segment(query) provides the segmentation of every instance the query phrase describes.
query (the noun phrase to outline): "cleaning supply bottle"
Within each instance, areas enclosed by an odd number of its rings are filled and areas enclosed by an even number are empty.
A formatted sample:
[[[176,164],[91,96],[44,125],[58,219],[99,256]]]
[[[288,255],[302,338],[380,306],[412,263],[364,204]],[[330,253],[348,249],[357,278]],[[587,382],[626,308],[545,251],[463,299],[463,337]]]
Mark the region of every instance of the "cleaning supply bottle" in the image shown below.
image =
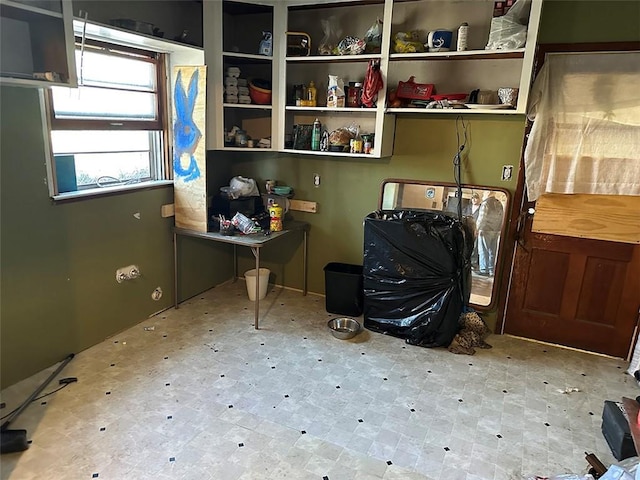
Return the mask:
[[[321,123],[317,117],[313,124],[311,144],[311,151],[320,151],[320,142],[322,133],[321,130]]]
[[[312,79],[312,82],[311,80],[307,89],[307,95],[308,105],[306,106],[316,107],[317,105],[317,99],[316,101],[317,93],[317,89],[316,89],[314,81]]]

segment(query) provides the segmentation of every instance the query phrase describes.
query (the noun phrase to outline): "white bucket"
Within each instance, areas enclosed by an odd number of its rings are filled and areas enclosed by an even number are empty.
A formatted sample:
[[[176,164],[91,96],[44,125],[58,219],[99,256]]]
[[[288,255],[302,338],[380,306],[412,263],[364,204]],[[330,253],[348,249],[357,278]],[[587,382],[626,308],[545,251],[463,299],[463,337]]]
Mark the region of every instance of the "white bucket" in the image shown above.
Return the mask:
[[[245,272],[245,277],[248,296],[251,301],[255,301],[256,287],[256,269],[252,269]],[[259,299],[261,300],[265,298],[267,291],[268,283],[270,274],[270,270],[266,268],[259,268]]]

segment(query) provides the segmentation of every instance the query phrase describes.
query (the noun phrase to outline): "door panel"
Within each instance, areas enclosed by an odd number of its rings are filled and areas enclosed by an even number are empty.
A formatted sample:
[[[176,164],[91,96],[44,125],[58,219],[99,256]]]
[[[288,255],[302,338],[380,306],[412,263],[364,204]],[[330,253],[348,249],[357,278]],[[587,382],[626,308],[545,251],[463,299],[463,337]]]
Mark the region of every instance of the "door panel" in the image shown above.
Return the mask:
[[[525,289],[524,308],[528,311],[534,313],[554,315],[559,315],[568,265],[568,255],[558,252],[549,252],[535,248],[531,253],[529,270],[529,278],[525,279],[526,283]],[[547,274],[552,268],[555,274],[549,279]]]
[[[505,333],[526,337],[625,358],[628,352],[636,323],[638,305],[640,301],[640,253],[637,245],[532,233],[530,218],[525,228],[524,240],[516,248],[512,285],[506,312]]]

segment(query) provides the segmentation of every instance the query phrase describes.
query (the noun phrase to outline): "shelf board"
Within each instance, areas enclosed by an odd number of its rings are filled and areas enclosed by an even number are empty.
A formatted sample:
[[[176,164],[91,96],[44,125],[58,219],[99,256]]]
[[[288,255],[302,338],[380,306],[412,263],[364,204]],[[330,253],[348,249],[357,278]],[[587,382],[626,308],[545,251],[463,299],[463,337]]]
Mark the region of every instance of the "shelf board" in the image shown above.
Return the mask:
[[[184,54],[203,55],[203,48],[198,46],[190,45],[174,41],[159,37],[151,36],[109,25],[98,23],[91,21],[86,21],[86,28],[84,19],[76,17],[73,20],[74,35],[82,37],[84,31],[87,38],[140,48],[147,48],[158,52],[179,53]]]
[[[223,107],[225,108],[244,109],[253,109],[268,110],[272,110],[272,105],[245,104],[225,103],[223,103]]]
[[[14,85],[31,86],[45,88],[51,86],[57,86],[68,87],[73,86],[68,82],[57,82],[38,79],[31,78],[13,77],[8,75],[0,76],[0,85],[4,84],[9,85]]]
[[[272,62],[273,58],[272,56],[235,52],[223,51],[223,57],[229,57],[233,58],[237,60],[252,60],[264,62]]]
[[[362,6],[375,5],[380,5],[384,4],[384,0],[312,0],[314,1],[306,0],[292,0],[289,7],[290,11],[313,10],[322,8],[322,9],[326,8]]]
[[[37,7],[31,6],[26,4],[15,2],[8,0],[2,0],[2,7],[10,7],[15,9],[40,15],[49,16],[49,17],[62,19],[63,17],[62,13]]]
[[[525,48],[510,50],[479,50],[457,51],[435,52],[407,53],[393,53],[388,56],[391,61],[431,60],[448,60],[487,59],[503,59],[524,58]]]
[[[445,114],[463,115],[472,114],[491,114],[504,115],[525,114],[525,112],[514,109],[476,109],[460,108],[438,109],[432,109],[407,107],[405,108],[387,108],[385,113],[396,114],[411,114],[422,115]]]
[[[285,60],[291,63],[344,63],[363,62],[367,62],[372,59],[380,59],[382,54],[363,54],[361,55],[322,55],[308,56],[286,57]]]
[[[284,108],[288,111],[312,111],[321,112],[344,113],[360,113],[375,114],[377,110],[376,108],[363,108],[345,107],[341,108],[329,107],[316,107],[294,106],[287,106]]]
[[[255,147],[251,148],[247,147],[238,147],[224,146],[226,147],[218,148],[217,148],[213,150],[224,151],[260,151],[271,152],[276,150],[272,148],[261,148]]]
[[[360,158],[380,158],[373,154],[369,154],[359,153],[359,154],[344,152],[328,152],[307,150],[285,149],[280,151],[285,153],[300,154],[323,156],[349,157]]]

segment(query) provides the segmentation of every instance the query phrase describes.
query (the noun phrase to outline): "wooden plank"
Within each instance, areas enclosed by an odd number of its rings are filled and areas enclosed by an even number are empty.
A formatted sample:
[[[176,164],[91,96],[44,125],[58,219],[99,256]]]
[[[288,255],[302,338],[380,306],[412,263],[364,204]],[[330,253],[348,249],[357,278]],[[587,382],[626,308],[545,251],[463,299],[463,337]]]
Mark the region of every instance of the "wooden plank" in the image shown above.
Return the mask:
[[[317,213],[317,203],[315,202],[300,200],[295,200],[291,199],[290,202],[290,210],[306,212],[311,213]]]
[[[539,198],[536,204],[536,212],[533,219],[532,232],[628,243],[640,244],[640,196],[599,195],[579,194],[570,195],[562,194],[545,194]]]
[[[173,204],[166,204],[161,206],[161,214],[162,218],[166,218],[171,217],[175,215],[175,205]]]

